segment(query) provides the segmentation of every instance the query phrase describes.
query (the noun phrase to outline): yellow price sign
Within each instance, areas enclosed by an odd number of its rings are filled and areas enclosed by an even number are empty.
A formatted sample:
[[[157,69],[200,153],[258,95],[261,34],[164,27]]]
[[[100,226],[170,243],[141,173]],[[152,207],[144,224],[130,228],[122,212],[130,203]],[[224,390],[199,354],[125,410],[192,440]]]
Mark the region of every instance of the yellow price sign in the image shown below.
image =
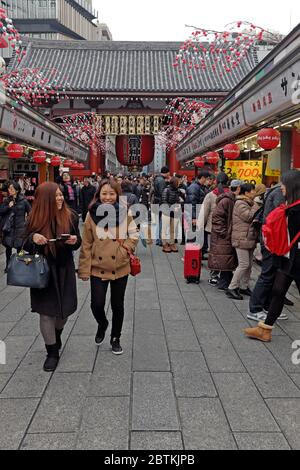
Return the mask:
[[[256,185],[262,183],[263,173],[263,161],[236,161],[230,160],[232,161],[226,161],[225,168],[225,172],[229,177],[232,180],[236,179],[244,181],[246,183],[251,183]]]

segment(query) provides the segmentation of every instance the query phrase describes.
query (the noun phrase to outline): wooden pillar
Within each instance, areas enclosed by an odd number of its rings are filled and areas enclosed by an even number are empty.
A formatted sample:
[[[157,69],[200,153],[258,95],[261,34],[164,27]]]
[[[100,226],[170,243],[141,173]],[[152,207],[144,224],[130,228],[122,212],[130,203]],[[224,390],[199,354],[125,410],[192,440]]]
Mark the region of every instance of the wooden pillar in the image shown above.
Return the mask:
[[[177,161],[176,156],[176,151],[174,147],[168,151],[167,154],[167,159],[170,171],[170,175],[172,176],[180,170],[180,163]]]
[[[98,151],[97,146],[93,143],[92,142],[90,146],[89,159],[89,167],[91,174],[93,173],[98,174],[99,166],[99,162]]]
[[[46,162],[44,163],[39,165],[39,184],[41,184],[47,181],[47,164]]]

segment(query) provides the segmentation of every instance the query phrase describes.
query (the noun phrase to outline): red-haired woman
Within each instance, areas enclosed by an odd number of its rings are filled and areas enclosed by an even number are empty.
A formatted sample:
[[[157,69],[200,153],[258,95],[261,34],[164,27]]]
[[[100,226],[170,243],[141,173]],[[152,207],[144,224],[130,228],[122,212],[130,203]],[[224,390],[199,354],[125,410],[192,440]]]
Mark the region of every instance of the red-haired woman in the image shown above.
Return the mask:
[[[28,221],[27,228],[25,249],[33,253],[37,251],[45,255],[50,268],[50,280],[46,289],[31,289],[31,303],[32,311],[40,314],[40,326],[42,335],[44,339],[47,352],[47,358],[44,364],[44,370],[49,373],[56,369],[59,359],[59,351],[61,347],[61,334],[69,316],[77,311],[77,296],[75,267],[72,253],[81,246],[81,239],[78,227],[78,216],[66,205],[62,192],[57,184],[48,182],[41,185],[37,188],[35,199]]]

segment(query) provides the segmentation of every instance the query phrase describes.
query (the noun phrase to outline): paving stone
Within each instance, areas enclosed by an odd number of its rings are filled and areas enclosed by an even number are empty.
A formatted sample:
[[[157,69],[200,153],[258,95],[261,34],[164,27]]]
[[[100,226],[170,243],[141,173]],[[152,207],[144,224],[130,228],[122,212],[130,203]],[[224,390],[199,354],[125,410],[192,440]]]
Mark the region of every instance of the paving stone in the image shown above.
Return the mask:
[[[10,336],[5,339],[6,349],[6,357],[7,365],[0,365],[0,373],[10,373],[14,372],[19,365],[30,348],[35,341],[35,337],[31,337],[27,336],[23,337],[10,337]]]
[[[177,416],[176,404],[172,382],[172,375],[169,373],[135,373],[133,383],[133,399],[132,422],[132,431],[166,431],[179,430],[180,427]]]
[[[16,324],[16,322],[4,322],[6,323],[1,322],[0,325],[0,340],[4,340],[7,335],[11,332]]]
[[[235,433],[234,435],[238,445],[239,450],[258,450],[262,451],[281,450],[289,450],[291,449],[286,439],[283,434],[279,433]]]
[[[300,365],[299,368],[299,373],[297,374],[291,374],[291,378],[296,384],[299,388],[300,390]]]
[[[39,399],[26,399],[20,400],[0,399],[0,450],[17,450],[25,434],[26,430],[39,403]]]
[[[281,430],[285,436],[289,444],[293,450],[300,450],[300,399],[268,399],[266,401],[273,414],[275,418],[279,424]]]
[[[165,321],[165,327],[168,346],[169,351],[199,351],[200,347],[196,336],[190,321],[175,321],[171,322]]]
[[[168,451],[183,450],[182,436],[180,432],[131,432],[131,442],[130,449],[138,451],[139,450],[157,451],[159,450]]]
[[[295,365],[292,360],[292,356],[295,350],[292,347],[293,341],[289,337],[283,336],[282,337],[278,337],[270,343],[266,345],[270,351],[280,364],[284,370],[288,373],[296,373],[299,371],[300,367],[299,365]]]
[[[27,434],[19,450],[60,450],[75,450],[77,435],[74,433],[60,433],[56,434]]]
[[[95,366],[94,372],[91,380],[91,384],[88,393],[89,397],[112,396],[130,396],[131,376],[131,350],[129,350],[121,356],[116,356],[111,353],[112,352],[104,351],[99,352]]]
[[[279,365],[267,348],[263,351],[250,353],[245,353],[241,352],[240,356],[249,374],[264,398],[300,398],[300,391],[293,382],[288,375]]]
[[[30,355],[31,359],[27,358],[27,362],[22,363],[20,367],[16,371],[7,385],[2,391],[0,398],[37,398],[42,396],[50,379],[49,374],[45,373],[42,368],[45,358],[41,359],[39,353],[34,355]]]
[[[283,321],[281,322],[280,323],[280,327],[288,336],[294,340],[300,340],[300,324],[299,322],[287,321]]]
[[[40,319],[38,314],[34,313],[28,311],[24,316],[16,325],[14,329],[10,332],[10,336],[32,336],[38,332],[39,330],[39,321]]]
[[[3,309],[0,305],[0,322],[16,322],[20,320],[23,316],[30,308],[30,301],[28,289],[19,292],[14,294],[7,295],[5,291],[1,293],[2,305],[6,305]]]
[[[215,383],[228,420],[233,432],[271,432],[280,431],[274,419],[254,385],[248,374],[213,374],[214,381]]]
[[[201,337],[199,340],[202,350],[208,364],[209,368],[211,372],[244,372],[245,368],[227,337],[224,332],[222,336],[218,335]]]
[[[170,367],[169,358],[166,343],[165,336],[155,335],[151,335],[141,336],[136,330],[134,337],[133,366],[133,371],[169,371]]]
[[[57,369],[58,372],[92,372],[93,369],[97,351],[94,340],[94,336],[78,336],[72,335],[69,339],[63,352]]]
[[[83,407],[85,406],[85,399],[89,385],[90,378],[90,374],[84,373],[55,373],[40,404],[37,412],[29,429],[28,433],[65,433],[77,431],[80,421]]]
[[[1,374],[0,372],[0,395],[2,391],[7,384],[11,377],[11,374]],[[1,372],[1,367],[0,370]]]
[[[82,422],[78,436],[78,440],[76,448],[80,450],[128,450],[129,434],[129,416],[130,400],[127,398],[108,397],[110,398],[88,398],[85,403]]]
[[[197,398],[189,399],[183,398],[178,400],[182,426],[182,431],[185,450],[236,450],[236,445],[224,413],[219,399],[209,398]]]
[[[151,310],[146,309],[142,310],[135,310],[135,331],[140,335],[153,335],[157,334],[160,335],[164,335],[164,328],[161,314],[160,310]]]
[[[202,352],[173,352],[171,355],[171,360],[172,370],[174,374],[175,390],[176,396],[189,398],[190,397],[217,397],[217,393],[210,374],[206,365]]]

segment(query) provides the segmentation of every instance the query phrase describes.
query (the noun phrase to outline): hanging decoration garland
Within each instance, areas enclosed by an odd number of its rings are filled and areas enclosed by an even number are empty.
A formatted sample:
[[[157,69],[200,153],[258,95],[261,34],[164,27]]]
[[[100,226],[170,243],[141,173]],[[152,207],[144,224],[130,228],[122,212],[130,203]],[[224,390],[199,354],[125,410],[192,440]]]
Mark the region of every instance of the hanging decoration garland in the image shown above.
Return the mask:
[[[170,101],[164,112],[164,116],[163,119],[164,125],[163,129],[158,136],[159,145],[166,146],[167,150],[174,147],[192,131],[207,115],[214,107],[214,105],[198,100],[181,97],[179,97]]]
[[[6,11],[2,8],[0,8],[0,48],[7,48],[10,42],[12,48],[14,49],[17,56],[17,61],[20,63],[24,55],[26,55],[26,51],[22,47],[22,42],[21,37],[19,33],[16,28],[15,28],[11,19],[7,17]]]
[[[187,68],[189,72],[188,78],[192,79],[191,70],[209,71],[214,74],[218,74],[222,77],[227,74],[232,73],[246,58],[250,49],[260,42],[265,41],[269,43],[276,44],[282,40],[282,36],[245,21],[239,21],[226,25],[226,30],[222,32],[200,28],[193,26],[186,26],[194,29],[190,37],[182,45],[174,63],[173,67],[178,69],[179,73],[182,73],[184,68]]]
[[[31,68],[22,68],[22,69],[10,71],[0,77],[0,82],[5,89],[16,101],[26,103],[33,107],[40,107],[49,104],[57,103],[58,102],[65,97],[66,87],[70,88],[69,83],[66,83],[66,77],[63,77],[56,69],[46,70],[45,71],[39,68],[29,69]]]
[[[105,151],[105,141],[102,137],[103,133],[103,124],[101,119],[99,119],[95,113],[78,113],[60,118],[64,122],[58,123],[69,136],[70,140],[77,141],[81,142],[89,146],[93,144],[97,146],[102,152]]]

